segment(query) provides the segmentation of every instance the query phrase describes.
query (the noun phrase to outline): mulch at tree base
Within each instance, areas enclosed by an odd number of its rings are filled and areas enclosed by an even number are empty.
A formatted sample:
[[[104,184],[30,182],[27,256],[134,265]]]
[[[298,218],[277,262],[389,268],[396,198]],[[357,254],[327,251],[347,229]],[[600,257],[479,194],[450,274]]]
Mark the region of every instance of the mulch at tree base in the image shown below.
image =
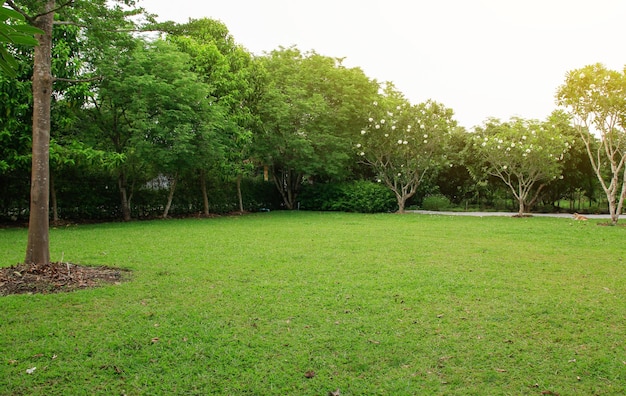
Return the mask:
[[[58,262],[45,265],[34,265],[20,264],[10,267],[0,268],[0,297],[15,294],[47,294],[73,291],[83,289],[97,287],[104,284],[119,284],[127,279],[130,271],[123,269],[107,267],[93,267]]]

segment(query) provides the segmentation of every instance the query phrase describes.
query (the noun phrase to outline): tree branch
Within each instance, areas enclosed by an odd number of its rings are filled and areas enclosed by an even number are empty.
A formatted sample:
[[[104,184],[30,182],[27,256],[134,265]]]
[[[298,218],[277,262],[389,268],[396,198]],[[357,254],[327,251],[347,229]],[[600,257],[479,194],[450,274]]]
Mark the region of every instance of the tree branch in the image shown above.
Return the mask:
[[[56,77],[54,79],[55,83],[57,81],[75,83],[91,82],[95,81],[99,81],[103,80],[103,76],[96,76],[98,77],[94,77],[85,79],[72,79]]]

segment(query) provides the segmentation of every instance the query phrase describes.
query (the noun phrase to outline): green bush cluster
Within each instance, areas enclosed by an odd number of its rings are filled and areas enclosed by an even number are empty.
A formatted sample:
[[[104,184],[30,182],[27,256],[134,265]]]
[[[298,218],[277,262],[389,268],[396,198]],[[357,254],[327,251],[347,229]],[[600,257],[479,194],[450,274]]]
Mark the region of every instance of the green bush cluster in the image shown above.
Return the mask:
[[[450,200],[446,196],[439,194],[429,195],[424,198],[422,204],[422,209],[427,210],[439,211],[449,209],[452,205]]]
[[[300,197],[300,208],[305,210],[334,211],[369,213],[388,212],[397,210],[397,202],[392,192],[387,188],[380,184],[364,180],[339,183],[313,184],[305,186],[302,191]]]

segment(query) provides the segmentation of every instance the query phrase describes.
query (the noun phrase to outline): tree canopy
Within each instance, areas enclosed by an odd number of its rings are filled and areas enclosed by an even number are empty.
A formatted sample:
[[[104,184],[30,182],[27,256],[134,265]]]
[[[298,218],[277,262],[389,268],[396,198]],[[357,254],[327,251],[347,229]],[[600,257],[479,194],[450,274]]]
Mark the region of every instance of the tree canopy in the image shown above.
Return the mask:
[[[600,183],[608,201],[612,223],[616,224],[622,211],[626,192],[626,69],[622,72],[610,70],[601,64],[595,64],[567,72],[565,83],[557,90],[557,103],[567,109],[572,116],[580,137],[584,143],[593,169]],[[600,144],[595,144],[598,138]]]

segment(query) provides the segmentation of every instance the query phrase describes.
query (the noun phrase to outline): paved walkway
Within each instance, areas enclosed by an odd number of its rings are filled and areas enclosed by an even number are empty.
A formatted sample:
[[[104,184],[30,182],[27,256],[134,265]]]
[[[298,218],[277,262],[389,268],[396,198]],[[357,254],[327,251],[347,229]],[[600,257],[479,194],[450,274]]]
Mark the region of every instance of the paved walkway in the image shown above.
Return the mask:
[[[492,216],[496,216],[511,217],[517,214],[517,212],[461,212],[439,211],[417,210],[406,211],[406,212],[430,215],[442,215],[465,216],[485,217]],[[569,218],[573,218],[572,214],[564,213],[530,213],[531,216],[536,217],[550,217]],[[610,219],[610,215],[606,214],[585,214],[585,216],[590,219]]]

